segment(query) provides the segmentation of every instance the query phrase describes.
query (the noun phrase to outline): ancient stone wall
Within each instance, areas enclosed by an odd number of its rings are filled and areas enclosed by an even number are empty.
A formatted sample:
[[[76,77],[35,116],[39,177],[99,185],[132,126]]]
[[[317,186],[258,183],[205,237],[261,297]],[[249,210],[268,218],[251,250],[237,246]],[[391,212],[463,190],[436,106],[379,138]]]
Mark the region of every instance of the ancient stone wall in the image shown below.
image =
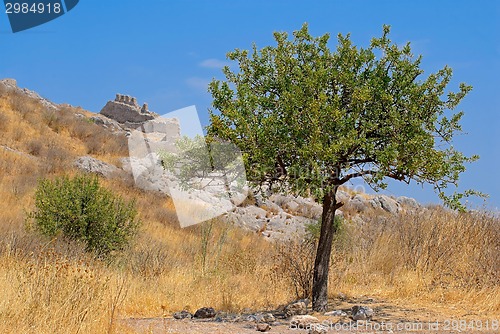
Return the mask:
[[[148,110],[148,105],[144,104],[141,108],[137,102],[137,99],[128,95],[116,94],[115,101],[108,101],[104,108],[99,113],[120,123],[142,123],[153,119],[158,116]]]

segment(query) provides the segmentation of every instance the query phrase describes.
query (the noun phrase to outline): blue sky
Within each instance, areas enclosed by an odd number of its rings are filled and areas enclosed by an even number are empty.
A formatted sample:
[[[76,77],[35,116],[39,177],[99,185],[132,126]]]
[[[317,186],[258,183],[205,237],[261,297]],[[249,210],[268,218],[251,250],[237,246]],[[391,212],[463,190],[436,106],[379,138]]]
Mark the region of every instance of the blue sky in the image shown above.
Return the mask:
[[[482,160],[470,166],[462,178],[461,189],[474,188],[489,194],[488,207],[500,207],[500,181],[496,174],[500,162],[498,134],[500,130],[500,2],[495,0],[477,1],[405,1],[399,0],[359,1],[190,1],[115,1],[81,0],[78,6],[66,15],[39,27],[15,34],[11,33],[6,14],[0,13],[0,78],[16,78],[20,86],[29,88],[58,103],[66,102],[97,113],[117,92],[136,96],[140,102],[148,102],[151,109],[159,113],[164,113],[192,105],[196,106],[202,120],[206,122],[211,99],[206,90],[208,82],[214,77],[221,78],[220,67],[226,63],[225,54],[235,48],[250,48],[253,42],[262,47],[273,43],[272,31],[291,31],[299,29],[304,22],[308,22],[312,35],[350,33],[354,42],[360,46],[366,46],[372,36],[380,36],[382,24],[392,25],[391,39],[398,43],[412,42],[414,53],[423,55],[424,76],[448,64],[454,71],[454,79],[450,87],[457,87],[460,81],[473,85],[474,89],[459,107],[465,111],[463,126],[468,135],[456,138],[456,147],[468,154],[478,153]],[[390,183],[389,194],[412,196],[425,203],[438,201],[431,189]],[[335,38],[331,38],[331,47],[335,47]]]

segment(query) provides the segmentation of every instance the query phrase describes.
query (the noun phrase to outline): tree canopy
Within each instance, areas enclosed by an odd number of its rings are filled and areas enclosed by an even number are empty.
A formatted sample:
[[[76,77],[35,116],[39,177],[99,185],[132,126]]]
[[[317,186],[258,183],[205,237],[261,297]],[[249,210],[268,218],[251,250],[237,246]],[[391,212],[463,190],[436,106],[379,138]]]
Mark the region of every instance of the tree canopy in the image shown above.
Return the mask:
[[[338,35],[338,44],[335,52],[328,48],[329,34],[312,38],[305,23],[302,29],[293,33],[293,39],[289,40],[287,32],[273,34],[278,45],[259,49],[254,45],[252,51],[237,49],[228,53],[228,59],[238,62],[239,72],[233,72],[230,67],[224,67],[225,81],[213,80],[208,88],[214,98],[211,116],[210,134],[233,142],[243,151],[249,179],[260,184],[267,182],[284,185],[294,193],[301,195],[311,190],[313,196],[321,201],[325,193],[355,177],[361,177],[375,189],[386,188],[388,178],[406,182],[430,183],[448,205],[458,208],[461,195],[445,196],[445,189],[450,185],[457,185],[460,173],[465,172],[465,163],[477,160],[477,156],[468,157],[455,149],[451,143],[454,135],[462,131],[459,123],[463,112],[450,113],[473,87],[462,83],[456,92],[446,91],[453,72],[448,66],[423,78],[420,56],[414,57],[409,43],[400,47],[389,39],[390,27],[384,25],[382,38],[373,38],[368,48],[358,48],[352,43],[349,35]],[[466,195],[474,193],[467,190]]]

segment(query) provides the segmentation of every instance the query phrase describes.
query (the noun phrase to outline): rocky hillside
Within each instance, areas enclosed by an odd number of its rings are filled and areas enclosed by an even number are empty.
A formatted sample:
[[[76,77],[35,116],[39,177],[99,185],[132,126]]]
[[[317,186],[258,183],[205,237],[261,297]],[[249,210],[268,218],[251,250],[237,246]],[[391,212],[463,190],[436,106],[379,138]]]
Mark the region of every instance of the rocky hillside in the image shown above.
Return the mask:
[[[134,179],[136,187],[163,196],[169,196],[172,183],[172,175],[163,170],[157,151],[175,151],[175,143],[180,137],[180,125],[176,119],[165,119],[148,110],[147,103],[140,108],[136,98],[120,94],[112,101],[108,101],[99,114],[93,114],[83,110],[64,105],[59,106],[31,91],[19,88],[13,79],[0,80],[0,87],[4,90],[38,103],[49,112],[67,108],[65,116],[77,119],[74,132],[85,131],[84,139],[100,137],[107,133],[107,138],[100,150],[77,150],[72,158],[71,164],[81,170],[98,174],[107,178]],[[233,207],[223,218],[239,227],[258,233],[268,239],[287,239],[304,236],[306,225],[319,221],[321,215],[321,206],[310,198],[295,197],[283,194],[273,194],[266,199],[257,194],[250,196],[237,207]],[[362,225],[365,215],[395,215],[404,211],[413,211],[422,209],[421,205],[413,199],[406,197],[395,198],[383,195],[371,195],[356,193],[345,188],[338,191],[337,199],[346,205],[337,214],[343,217],[345,211],[351,220]],[[190,195],[195,199],[202,199],[207,202],[218,200],[215,194],[209,190],[191,190]],[[137,131],[146,137],[147,146],[138,147],[131,138]],[[36,155],[17,150],[3,144],[3,149],[36,159]],[[111,143],[114,137],[120,147],[113,160],[103,153],[108,150],[115,151],[116,143]],[[72,137],[65,143],[81,139]],[[77,153],[92,153],[81,155]],[[132,156],[126,155],[133,152]]]

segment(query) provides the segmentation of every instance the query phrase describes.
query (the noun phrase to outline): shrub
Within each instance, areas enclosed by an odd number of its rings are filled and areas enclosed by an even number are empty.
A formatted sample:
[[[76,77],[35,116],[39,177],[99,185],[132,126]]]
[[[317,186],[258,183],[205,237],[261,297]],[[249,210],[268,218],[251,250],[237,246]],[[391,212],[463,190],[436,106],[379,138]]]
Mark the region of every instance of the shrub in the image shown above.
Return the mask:
[[[122,250],[129,242],[136,232],[139,222],[136,218],[137,214],[134,202],[126,202],[120,197],[113,194],[108,190],[100,186],[97,176],[80,175],[73,178],[61,177],[52,181],[47,179],[40,181],[35,194],[35,201],[36,209],[28,215],[35,229],[44,235],[51,237],[61,235],[71,240],[77,240],[83,242],[86,246],[86,250],[94,252],[99,256],[108,256],[111,252]]]
[[[35,156],[40,156],[41,153],[43,149],[43,145],[41,141],[37,139],[34,139],[29,142],[28,141],[27,147],[28,153]]]
[[[272,279],[277,283],[283,280],[287,281],[293,287],[295,294],[298,299],[311,297],[315,259],[321,226],[321,221],[316,221],[305,225],[306,234],[303,240],[292,239],[281,242],[277,242],[275,246],[275,252],[273,256],[274,264]],[[333,246],[335,250],[341,246],[345,241],[345,223],[343,217],[335,216],[335,223],[337,231],[334,240]],[[333,258],[336,253],[331,253]]]
[[[272,279],[276,285],[284,280],[288,284],[294,288],[295,295],[298,299],[311,297],[312,289],[314,266],[317,242],[311,238],[307,238],[301,241],[293,239],[277,243],[275,247],[275,251],[273,258],[274,265]]]
[[[10,122],[9,117],[0,110],[0,131],[6,131],[8,128],[9,120]],[[1,91],[0,93],[1,95]]]

